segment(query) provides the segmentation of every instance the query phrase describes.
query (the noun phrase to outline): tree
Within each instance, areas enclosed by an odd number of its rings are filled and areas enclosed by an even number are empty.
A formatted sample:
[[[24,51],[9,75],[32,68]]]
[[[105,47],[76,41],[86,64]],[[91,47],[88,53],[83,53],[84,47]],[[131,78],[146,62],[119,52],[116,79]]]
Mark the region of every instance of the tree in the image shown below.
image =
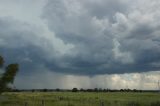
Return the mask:
[[[0,68],[3,66],[4,62],[4,60],[2,56],[0,56]]]
[[[9,90],[10,89],[8,85],[11,84],[13,84],[15,77],[19,69],[19,65],[17,64],[10,64],[5,68],[5,72],[0,76],[0,94],[5,91]],[[2,56],[0,56],[0,66],[2,69],[4,62],[4,60]]]
[[[73,88],[72,91],[73,92],[78,92],[78,89],[77,88]]]

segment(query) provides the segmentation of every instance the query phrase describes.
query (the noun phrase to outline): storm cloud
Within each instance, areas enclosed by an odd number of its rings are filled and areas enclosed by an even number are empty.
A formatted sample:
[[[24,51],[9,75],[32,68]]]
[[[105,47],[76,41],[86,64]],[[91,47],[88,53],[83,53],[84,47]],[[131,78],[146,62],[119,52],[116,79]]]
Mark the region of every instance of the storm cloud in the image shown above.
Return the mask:
[[[133,1],[133,3],[128,0],[102,0],[98,1],[92,0],[85,1],[71,0],[49,0],[47,5],[45,6],[44,11],[43,18],[46,19],[48,25],[50,30],[53,31],[58,38],[62,39],[65,43],[73,45],[71,56],[67,54],[64,58],[68,58],[66,62],[70,65],[67,66],[68,70],[74,70],[73,71],[79,70],[78,72],[94,74],[111,73],[119,73],[142,72],[154,70],[158,70],[160,67],[152,64],[158,64],[160,60],[160,45],[159,38],[160,40],[159,26],[160,24],[158,22],[160,14],[159,13],[159,8],[160,2],[156,0],[152,1],[151,0]]]
[[[128,73],[132,76],[135,76],[131,73],[147,73],[151,71],[155,76],[154,72],[160,71],[160,21],[159,23],[160,15],[160,1],[156,0],[133,0],[135,1],[127,0],[55,0],[26,0],[28,1],[20,0],[11,1],[7,0],[0,0],[0,54],[6,59],[6,64],[16,62],[20,64],[20,74],[18,78],[22,78],[22,76],[27,79],[25,75],[40,77],[46,70],[46,74],[50,73],[62,76],[72,75],[76,77],[78,81],[82,76],[85,77],[90,85],[84,85],[87,86],[93,86],[92,82],[94,78],[89,77],[96,77],[104,73],[108,77],[110,77],[109,82],[112,78],[113,74],[121,76],[121,74]],[[58,77],[59,81],[63,77]],[[16,79],[16,83],[21,82]],[[100,77],[100,79],[104,79],[104,77]],[[110,76],[106,74],[111,74]],[[74,84],[80,82],[75,82]],[[60,84],[59,86],[63,88]]]

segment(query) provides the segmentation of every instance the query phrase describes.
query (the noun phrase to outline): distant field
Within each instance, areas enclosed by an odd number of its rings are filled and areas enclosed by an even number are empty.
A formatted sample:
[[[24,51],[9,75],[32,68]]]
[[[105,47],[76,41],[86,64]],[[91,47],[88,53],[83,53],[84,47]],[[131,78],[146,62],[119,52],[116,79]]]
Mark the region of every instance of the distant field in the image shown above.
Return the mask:
[[[160,93],[129,93],[121,92],[123,93],[118,92],[112,93],[93,93],[79,92],[75,93],[69,92],[52,92],[42,93],[34,92],[36,93],[23,92],[19,93],[3,93],[3,96],[0,97],[0,106],[160,106]]]

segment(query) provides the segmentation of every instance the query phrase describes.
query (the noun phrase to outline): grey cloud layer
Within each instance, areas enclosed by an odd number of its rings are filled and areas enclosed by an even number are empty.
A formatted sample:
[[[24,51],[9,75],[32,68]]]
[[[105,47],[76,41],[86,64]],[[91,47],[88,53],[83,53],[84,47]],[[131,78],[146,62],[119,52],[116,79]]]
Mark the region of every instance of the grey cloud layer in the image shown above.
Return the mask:
[[[35,14],[25,11],[28,16],[23,20],[24,16],[14,11],[14,15],[9,14],[13,3],[9,3],[11,7],[2,7],[7,9],[7,13],[3,12],[3,16],[0,17],[0,45],[1,49],[0,51],[8,61],[14,62],[20,62],[22,70],[29,72],[43,68],[51,70],[61,73],[82,74],[91,75],[104,74],[141,72],[150,71],[155,71],[160,69],[160,24],[159,20],[160,16],[160,1],[156,0],[140,0],[142,1],[135,0],[134,2],[130,0],[80,0],[48,0],[45,7],[41,7],[44,2],[45,1],[41,0],[42,4],[40,6],[34,5],[31,8],[37,7],[34,12]],[[25,4],[29,6],[32,2]],[[34,17],[35,22],[32,20],[32,16]],[[19,6],[17,10],[21,9],[21,6]]]
[[[159,8],[160,2],[156,0],[152,1],[150,0],[134,1],[132,5],[130,0],[112,0],[102,0],[98,1],[92,0],[87,1],[69,0],[49,0],[49,3],[45,6],[44,18],[47,19],[50,30],[54,32],[58,38],[62,39],[65,43],[69,43],[74,45],[72,54],[67,56],[67,62],[69,62],[71,66],[66,67],[74,70],[73,71],[79,70],[81,72],[94,74],[99,73],[112,73],[135,72],[140,72],[154,70],[158,70],[160,67],[152,65],[155,63],[159,63],[160,59],[160,41],[159,43],[160,35],[159,28],[160,24],[158,20],[160,15]]]

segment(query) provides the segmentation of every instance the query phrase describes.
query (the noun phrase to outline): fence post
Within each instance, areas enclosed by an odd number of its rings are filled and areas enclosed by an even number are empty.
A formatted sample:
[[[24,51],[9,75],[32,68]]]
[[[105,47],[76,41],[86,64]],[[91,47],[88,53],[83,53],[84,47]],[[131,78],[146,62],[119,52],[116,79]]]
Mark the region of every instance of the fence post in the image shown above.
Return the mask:
[[[25,101],[24,106],[28,106],[28,103],[26,102]]]
[[[45,106],[45,102],[46,101],[42,100],[42,106]]]
[[[102,100],[100,106],[104,106],[104,102]]]

